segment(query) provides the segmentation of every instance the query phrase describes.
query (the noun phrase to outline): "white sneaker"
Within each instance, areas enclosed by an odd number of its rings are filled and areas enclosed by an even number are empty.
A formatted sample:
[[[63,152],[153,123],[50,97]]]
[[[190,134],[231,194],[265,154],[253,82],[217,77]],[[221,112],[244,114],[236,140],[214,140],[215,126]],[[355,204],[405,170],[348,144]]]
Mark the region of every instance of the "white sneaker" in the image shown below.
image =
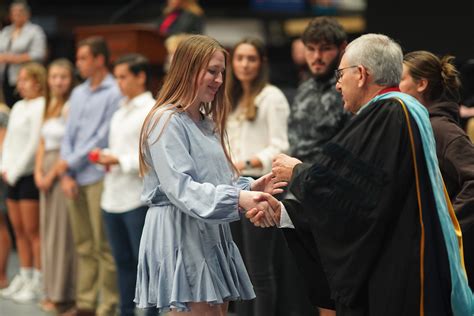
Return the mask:
[[[16,293],[22,289],[26,283],[25,279],[19,274],[17,274],[13,279],[8,287],[4,289],[0,290],[0,295],[1,297],[10,299]]]
[[[37,285],[30,281],[25,284],[20,290],[11,296],[11,299],[18,303],[29,303],[34,302],[37,300],[38,296],[36,286]]]

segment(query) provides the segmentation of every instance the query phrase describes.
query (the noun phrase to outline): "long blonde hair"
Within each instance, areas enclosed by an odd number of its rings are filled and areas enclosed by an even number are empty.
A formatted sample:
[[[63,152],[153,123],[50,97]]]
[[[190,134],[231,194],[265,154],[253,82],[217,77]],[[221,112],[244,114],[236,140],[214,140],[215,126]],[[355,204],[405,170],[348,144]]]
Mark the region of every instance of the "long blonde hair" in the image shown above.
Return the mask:
[[[215,39],[202,35],[192,35],[178,46],[163,85],[158,95],[156,103],[145,119],[141,130],[140,139],[139,159],[140,163],[140,173],[142,176],[148,171],[151,166],[149,162],[145,159],[145,149],[151,133],[157,125],[163,113],[157,113],[161,107],[168,105],[171,110],[175,112],[184,112],[193,104],[197,97],[199,85],[199,75],[208,65],[213,54],[218,51],[222,52],[225,57],[226,69],[229,60],[227,51]],[[225,74],[223,74],[223,82],[213,101],[209,103],[203,103],[201,107],[205,115],[211,117],[215,124],[215,131],[219,134],[223,150],[228,161],[232,165],[229,153],[226,146],[227,139],[225,131],[225,126],[230,107],[225,87],[226,83]],[[158,141],[167,123],[165,123],[157,138],[154,142]]]
[[[68,100],[73,89],[77,83],[77,81],[74,75],[74,66],[69,60],[64,58],[60,58],[55,60],[50,63],[47,69],[47,81],[52,67],[60,67],[68,70],[69,74],[71,78],[71,84],[66,93],[61,99],[53,99],[49,86],[47,84],[46,94],[45,92],[46,105],[44,115],[44,120],[60,116],[64,105]]]

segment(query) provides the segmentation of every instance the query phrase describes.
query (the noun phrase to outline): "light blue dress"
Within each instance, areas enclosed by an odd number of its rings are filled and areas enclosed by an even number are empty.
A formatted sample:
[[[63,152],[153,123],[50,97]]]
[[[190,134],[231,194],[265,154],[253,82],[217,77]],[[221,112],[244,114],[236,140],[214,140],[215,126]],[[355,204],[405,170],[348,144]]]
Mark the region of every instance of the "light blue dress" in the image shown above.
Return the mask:
[[[174,308],[180,311],[189,311],[187,302],[206,302],[217,304],[232,300],[246,300],[256,298],[253,288],[238,249],[232,239],[228,222],[239,220],[238,201],[240,189],[249,189],[250,183],[248,178],[240,178],[236,181],[222,149],[218,136],[213,130],[214,124],[208,117],[196,123],[186,114],[165,110],[149,138],[145,155],[151,167],[145,176],[142,198],[150,207],[145,222],[140,247],[135,301],[140,308],[157,307],[161,313]],[[162,130],[161,138],[155,141]]]

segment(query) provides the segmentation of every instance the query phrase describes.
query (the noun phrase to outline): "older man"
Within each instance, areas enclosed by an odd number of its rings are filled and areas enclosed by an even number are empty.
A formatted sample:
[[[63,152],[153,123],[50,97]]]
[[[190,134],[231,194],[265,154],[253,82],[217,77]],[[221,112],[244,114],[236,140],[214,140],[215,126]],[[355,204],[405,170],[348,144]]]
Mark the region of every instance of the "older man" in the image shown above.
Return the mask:
[[[312,165],[301,164],[297,159],[282,155],[275,160],[273,171],[277,180],[290,180],[290,190],[298,200],[283,201],[280,222],[284,226],[296,228],[302,244],[315,243],[320,257],[321,269],[328,280],[331,296],[335,301],[338,316],[403,315],[473,315],[474,299],[462,267],[462,256],[459,247],[459,228],[450,203],[446,197],[436,158],[435,147],[427,111],[415,99],[396,91],[402,72],[402,52],[398,44],[384,35],[368,34],[358,38],[349,44],[337,70],[337,89],[342,93],[345,109],[357,114],[344,129],[326,144]],[[261,214],[251,210],[247,214],[257,225]],[[273,199],[268,200],[279,215],[278,203]]]

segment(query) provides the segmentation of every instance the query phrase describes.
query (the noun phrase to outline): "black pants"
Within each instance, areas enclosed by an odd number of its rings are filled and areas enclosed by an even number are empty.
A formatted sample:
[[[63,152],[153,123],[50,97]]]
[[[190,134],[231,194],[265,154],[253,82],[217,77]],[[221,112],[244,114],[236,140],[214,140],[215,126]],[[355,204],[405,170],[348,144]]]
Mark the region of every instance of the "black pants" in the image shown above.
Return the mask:
[[[231,223],[231,228],[234,240],[239,248],[245,263],[256,294],[256,300],[250,301],[236,302],[236,313],[240,316],[254,316],[267,315],[272,316],[276,315],[277,287],[275,265],[275,258],[277,246],[277,228],[256,228],[250,221],[243,217],[241,221]]]
[[[2,86],[4,98],[6,105],[10,108],[12,108],[15,103],[21,99],[17,91],[16,90],[16,86],[12,86],[9,84],[8,71],[8,66],[5,70],[3,78],[3,84]]]

